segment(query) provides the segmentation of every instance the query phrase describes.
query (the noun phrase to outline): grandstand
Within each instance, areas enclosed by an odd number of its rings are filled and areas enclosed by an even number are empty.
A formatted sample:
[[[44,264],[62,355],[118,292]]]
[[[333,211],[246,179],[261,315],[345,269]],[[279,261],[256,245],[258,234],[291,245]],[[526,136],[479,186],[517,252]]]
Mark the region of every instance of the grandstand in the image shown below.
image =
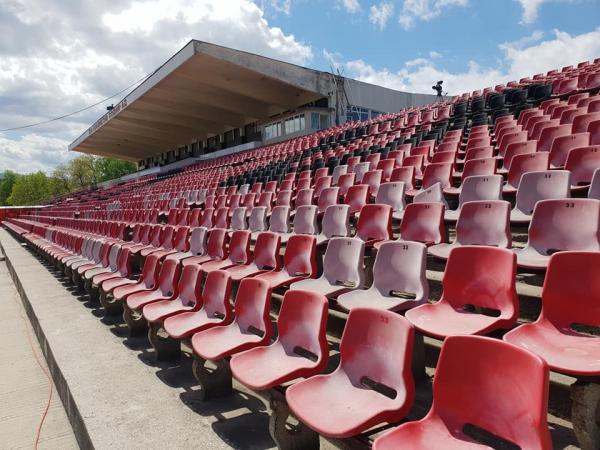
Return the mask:
[[[231,420],[245,437],[233,446],[251,448],[251,434],[269,431],[271,440],[261,448],[308,449],[320,447],[389,449],[412,448],[600,448],[600,340],[600,92],[600,58],[436,102],[400,108],[363,121],[347,120],[338,125],[247,148],[248,141],[193,156],[191,140],[178,161],[171,147],[185,144],[168,139],[156,148],[137,177],[54,201],[42,209],[3,210],[2,246],[9,261],[25,252],[10,243],[20,241],[54,276],[77,291],[105,317],[122,317],[130,337],[150,342],[152,357],[173,367],[192,357],[196,403],[209,402],[217,409],[237,392],[267,398],[270,422],[249,425],[223,414],[222,421]],[[72,144],[74,150],[91,151],[105,143],[111,155],[121,156],[115,142],[128,136],[128,148],[136,145],[136,135],[115,122],[137,103],[128,103]],[[208,51],[230,54],[229,50],[193,42],[155,74],[177,77],[192,64],[207,64]],[[184,435],[192,424],[175,423],[158,410],[146,412],[135,442],[141,444],[151,429],[168,423]],[[162,81],[149,79],[134,95],[144,99]],[[127,413],[114,411],[116,423],[140,413],[134,405]],[[87,418],[74,413],[70,420],[85,428]],[[32,266],[12,264],[14,278]],[[274,95],[284,96],[289,84],[281,82]],[[107,369],[112,365],[108,354],[97,348]],[[144,141],[130,154],[139,159]],[[305,106],[311,99],[289,94]],[[115,384],[123,384],[120,373],[113,373]],[[70,333],[68,320],[60,333]],[[62,401],[78,403],[76,395]],[[107,403],[100,394],[93,401]]]

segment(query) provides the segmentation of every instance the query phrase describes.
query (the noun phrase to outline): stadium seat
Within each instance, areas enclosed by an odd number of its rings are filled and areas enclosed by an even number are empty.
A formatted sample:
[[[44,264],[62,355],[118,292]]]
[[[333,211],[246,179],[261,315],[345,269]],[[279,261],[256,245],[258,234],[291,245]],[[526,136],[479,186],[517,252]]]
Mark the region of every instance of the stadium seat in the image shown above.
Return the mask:
[[[92,289],[99,289],[102,287],[103,283],[109,280],[122,279],[127,279],[131,273],[131,252],[126,248],[121,248],[118,255],[117,263],[117,267],[115,271],[106,272],[94,275],[91,281],[91,285]]]
[[[317,235],[317,243],[320,245],[325,243],[330,239],[336,237],[345,237],[350,236],[350,206],[343,204],[328,206],[323,217],[321,234]]]
[[[442,189],[447,188],[451,186],[451,179],[453,171],[452,164],[450,163],[433,163],[428,165],[425,169],[422,180],[422,186],[420,190],[409,190],[404,193],[408,196],[413,197],[423,190],[427,189],[438,183],[440,184]]]
[[[507,174],[510,169],[513,158],[518,155],[525,154],[532,154],[536,152],[537,146],[537,141],[529,140],[531,141],[518,142],[508,145],[506,152],[503,159],[503,167],[496,172],[502,174]]]
[[[272,209],[269,225],[269,231],[275,233],[286,234],[290,232],[290,206],[277,206]],[[253,238],[257,237],[258,233],[253,233]]]
[[[403,211],[406,205],[404,194],[405,188],[405,182],[386,182],[381,184],[377,195],[375,199],[375,204],[382,204],[391,206],[392,210],[392,218],[394,214]]]
[[[230,267],[248,264],[251,258],[250,254],[251,232],[248,230],[239,230],[232,233],[230,238],[227,259],[209,261],[201,264],[201,272],[208,273],[215,270],[226,269]]]
[[[126,296],[125,304],[129,310],[137,310],[150,303],[161,300],[170,300],[177,296],[177,284],[180,274],[180,267],[177,261],[173,260],[168,260],[161,265],[158,282],[154,290],[149,291],[139,292]]]
[[[600,145],[575,148],[569,152],[565,165],[565,170],[570,171],[571,175],[571,190],[584,190],[588,189],[591,182],[594,171],[598,168],[600,168]]]
[[[403,241],[415,241],[430,245],[438,244],[446,241],[446,233],[444,221],[444,214],[445,206],[441,203],[422,202],[409,204],[405,209],[400,229],[400,236],[398,240]],[[375,245],[376,249],[379,246]]]
[[[380,241],[392,239],[392,207],[384,204],[369,204],[362,207],[359,216],[356,227],[356,237],[365,241],[365,245],[369,247]]]
[[[248,227],[251,232],[261,232],[267,230],[267,208],[263,206],[261,207],[255,207],[251,210],[248,221],[249,227]]]
[[[343,202],[351,207],[349,211],[351,215],[358,214],[364,205],[368,204],[368,197],[369,185],[360,184],[351,186],[346,194]]]
[[[535,355],[518,347],[495,339],[478,336],[454,336],[446,339],[443,344],[433,383],[433,403],[427,416],[419,421],[405,423],[374,440],[373,450],[421,449],[482,449],[490,447],[476,441],[473,436],[482,435],[477,429],[490,433],[525,449],[552,450],[552,442],[547,422],[549,376],[547,364]],[[469,426],[472,432],[468,433]]]
[[[293,221],[293,234],[303,234],[314,235],[318,234],[317,218],[318,216],[317,206],[311,205],[297,207]],[[282,243],[287,241],[292,234],[282,235]]]
[[[169,316],[164,320],[163,325],[164,329],[171,338],[178,339],[188,338],[197,332],[215,326],[228,324],[232,318],[232,311],[229,298],[231,293],[231,278],[228,272],[221,270],[211,271],[207,276],[202,294],[202,301],[201,308],[197,310],[188,311]]]
[[[509,249],[466,245],[453,248],[449,254],[442,283],[443,291],[441,298],[437,303],[421,305],[406,312],[406,317],[418,330],[427,335],[442,339],[450,336],[472,334],[485,334],[496,330],[510,328],[518,319],[519,305],[515,287],[516,265],[516,257]]]
[[[550,168],[561,168],[565,165],[569,152],[573,149],[590,145],[590,133],[586,133],[572,134],[555,138],[552,143],[550,150]]]
[[[461,213],[462,207],[466,202],[485,200],[502,200],[502,191],[503,177],[500,175],[487,175],[485,176],[471,176],[466,178],[463,182],[459,197],[458,209],[454,210],[446,209],[444,215],[445,221],[456,221]]]
[[[323,190],[317,200],[318,214],[323,215],[325,211],[329,206],[334,205],[338,203],[339,193],[339,187],[331,187]]]
[[[202,264],[210,261],[226,259],[227,253],[227,230],[222,228],[212,228],[208,233],[206,248],[206,253],[199,256],[193,256],[183,259],[182,264],[184,266],[192,264]]]
[[[257,275],[264,272],[279,270],[280,266],[279,254],[280,248],[280,237],[277,233],[269,232],[263,232],[258,234],[254,248],[252,261],[248,264],[229,267],[227,270],[231,277],[232,281],[237,282],[246,277]]]
[[[157,287],[159,280],[160,267],[158,258],[152,255],[145,260],[140,278],[138,280],[122,279],[110,280],[102,284],[102,290],[106,293],[110,292],[113,302],[120,302],[127,298],[129,295],[140,292],[148,292],[153,290]]]
[[[406,417],[414,401],[415,391],[412,369],[412,356],[414,340],[414,328],[401,316],[390,312],[364,308],[360,308],[350,311],[340,345],[340,362],[334,373],[314,376],[289,387],[286,392],[286,400],[291,410],[301,421],[320,434],[328,437],[343,438],[356,435],[380,423],[396,422]],[[327,414],[323,414],[323,405],[327,405]]]
[[[443,190],[440,183],[437,183],[432,186],[426,189],[422,190],[413,197],[412,203],[439,203],[446,208],[448,207],[447,203],[444,196]],[[395,219],[403,220],[402,219],[406,211],[406,207],[403,211],[398,211],[394,216]]]
[[[267,281],[273,289],[278,287],[299,281],[303,279],[315,277],[317,273],[316,262],[316,238],[313,236],[296,234],[290,236],[286,246],[283,258],[283,266],[281,270],[264,272],[254,276],[256,278]]]
[[[549,169],[549,152],[536,152],[536,153],[520,155],[515,156],[512,161],[510,170],[508,171],[507,180],[502,189],[503,194],[515,194],[517,191],[523,174],[530,172],[534,172],[545,171]]]
[[[600,251],[600,237],[598,233],[600,225],[600,200],[573,198],[566,200],[540,200],[535,206],[529,228],[529,238],[525,248],[512,250],[517,254],[518,265],[525,268],[542,270],[546,268],[551,255],[560,251]]]
[[[323,273],[320,278],[304,280],[293,283],[289,286],[291,290],[302,290],[315,292],[327,296],[334,296],[348,290],[362,288],[364,284],[365,277],[363,263],[365,248],[365,243],[361,239],[346,237],[336,237],[329,240],[323,261]]]
[[[538,201],[546,199],[558,199],[570,197],[570,172],[563,170],[548,170],[550,171],[530,172],[523,174],[517,191],[515,208],[511,212],[511,223],[529,223],[535,206]]]
[[[233,209],[230,226],[232,231],[248,230],[248,226],[247,215],[248,215],[246,207],[238,207]]]
[[[338,304],[343,308],[350,311],[356,308],[370,308],[390,310],[395,311],[408,309],[426,302],[429,295],[429,287],[426,276],[427,249],[425,245],[417,242],[385,242],[381,244],[376,256],[373,268],[373,284],[368,290],[357,289],[340,295],[337,299]]]
[[[444,243],[431,246],[428,250],[430,254],[441,259],[447,259],[451,250],[456,247],[466,245],[480,245],[510,248],[512,244],[512,236],[510,228],[510,203],[502,200],[480,200],[476,201],[469,201],[462,204],[456,227],[456,237],[453,243]]]
[[[555,138],[563,136],[567,136],[571,134],[572,124],[566,124],[564,125],[560,125],[549,127],[545,129],[541,132],[540,137],[538,141],[538,152],[542,151],[549,152]]]
[[[290,290],[285,293],[277,322],[278,335],[275,341],[271,345],[264,347],[257,347],[232,356],[230,363],[231,370],[234,377],[243,384],[254,390],[264,390],[301,377],[305,378],[322,372],[326,367],[329,355],[326,337],[326,327],[328,307],[327,298],[317,293],[300,290]]]

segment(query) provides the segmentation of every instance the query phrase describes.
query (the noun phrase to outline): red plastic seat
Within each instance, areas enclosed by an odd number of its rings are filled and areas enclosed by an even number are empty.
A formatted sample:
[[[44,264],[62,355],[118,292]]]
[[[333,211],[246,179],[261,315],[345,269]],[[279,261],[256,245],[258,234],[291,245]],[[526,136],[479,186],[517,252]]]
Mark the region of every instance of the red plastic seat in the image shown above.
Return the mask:
[[[414,329],[402,316],[386,311],[364,308],[358,308],[350,312],[340,344],[340,362],[333,374],[317,375],[293,385],[286,390],[286,401],[297,418],[322,435],[337,438],[354,436],[378,424],[398,421],[405,418],[413,403],[415,396],[415,390],[412,372],[412,358],[414,339]],[[323,405],[327,405],[327,413],[323,414]]]
[[[130,275],[131,269],[130,265],[131,255],[129,249],[125,248],[121,248],[118,255],[117,260],[117,265],[116,270],[109,272],[102,273],[95,275],[92,279],[92,288],[100,288],[103,284],[109,280],[122,279],[126,279]]]
[[[247,230],[240,230],[232,233],[229,245],[229,253],[227,259],[210,261],[202,264],[201,269],[205,274],[214,270],[225,269],[234,266],[248,264],[250,260],[250,254],[251,232]]]
[[[303,377],[309,377],[323,371],[327,364],[329,354],[326,336],[326,325],[328,313],[328,302],[325,297],[317,293],[298,290],[290,290],[285,293],[278,318],[277,325],[279,333],[274,343],[266,347],[257,347],[232,356],[230,366],[234,377],[243,384],[255,390],[264,390]]]
[[[369,196],[372,198],[376,197],[378,191],[383,177],[383,170],[373,170],[365,173],[362,179],[361,183],[369,186]]]
[[[359,213],[362,207],[367,204],[369,187],[368,185],[360,184],[358,185],[354,185],[349,188],[346,194],[344,199],[344,203],[350,206],[350,214],[354,214]]]
[[[590,146],[577,148],[570,151],[565,164],[565,170],[571,171],[571,190],[583,190],[588,188],[591,182],[594,171],[598,168],[600,168],[600,145]]]
[[[561,200],[540,200],[535,206],[528,233],[529,237],[526,247],[522,249],[515,249],[519,266],[534,269],[545,269],[552,254],[558,251],[600,251],[600,200],[574,198]]]
[[[142,310],[144,318],[150,323],[161,322],[168,317],[183,312],[201,308],[202,303],[201,290],[202,278],[201,267],[197,265],[190,265],[183,268],[179,281],[177,291],[178,295],[174,298],[155,302],[145,305]]]
[[[551,148],[553,142],[555,138],[563,136],[567,136],[571,134],[572,125],[568,124],[563,125],[559,125],[546,128],[541,132],[540,137],[538,141],[538,146],[537,151],[539,152],[544,151],[549,152]]]
[[[140,309],[147,304],[157,301],[164,300],[169,300],[177,296],[177,283],[180,273],[180,267],[177,261],[173,260],[166,260],[161,267],[159,275],[158,284],[154,290],[134,293],[126,297],[126,304],[129,309],[134,310]]]
[[[337,204],[339,196],[339,187],[330,187],[323,190],[319,196],[317,201],[318,209],[318,214],[323,214],[329,206]]]
[[[549,152],[537,152],[532,154],[516,155],[511,163],[511,167],[508,172],[506,184],[502,188],[503,193],[508,194],[512,194],[516,193],[523,175],[528,172],[532,172],[545,171],[549,169]]]
[[[215,361],[249,349],[270,343],[272,332],[272,325],[270,319],[271,289],[268,282],[255,278],[248,278],[241,281],[235,300],[235,318],[230,325],[214,327],[195,333],[192,337],[191,342],[193,351],[203,359]]]
[[[119,301],[134,293],[153,290],[158,283],[159,271],[160,269],[158,257],[151,255],[145,260],[140,278],[138,280],[124,279],[115,279],[106,281],[102,286],[102,290],[106,293],[111,293],[115,300]]]
[[[224,259],[227,255],[227,230],[220,228],[213,228],[208,233],[206,254],[198,256],[194,256],[186,258],[182,261],[183,267],[192,264],[202,264],[211,261]]]
[[[313,194],[313,189],[304,189],[296,191],[298,192],[295,200],[295,204],[296,208],[300,206],[310,205],[312,204]]]
[[[268,282],[272,288],[278,287],[316,276],[317,271],[316,262],[316,237],[307,235],[291,235],[287,243],[283,259],[283,268],[278,271],[270,271],[259,274],[254,277]]]
[[[547,423],[549,379],[548,367],[539,357],[516,346],[491,338],[476,336],[454,336],[446,339],[443,344],[433,383],[433,404],[427,416],[420,421],[405,423],[376,439],[372,450],[425,450],[490,449],[467,434],[466,425],[475,426],[517,445],[524,450],[552,450],[552,442]]]
[[[519,312],[519,305],[515,287],[516,265],[516,256],[508,249],[480,246],[461,246],[452,249],[449,255],[442,283],[443,291],[441,299],[436,304],[426,304],[407,311],[406,317],[418,329],[425,334],[439,338],[456,335],[475,334],[485,334],[496,330],[509,328],[516,322]],[[495,314],[483,314],[487,310],[492,310]]]
[[[231,278],[228,272],[221,270],[211,271],[207,276],[202,295],[202,307],[195,311],[182,312],[168,317],[164,320],[163,327],[169,336],[176,339],[182,339],[190,336],[199,331],[218,325],[226,325],[231,321],[232,315],[231,305],[229,300],[231,292]]]
[[[411,197],[416,195],[420,190],[425,190],[437,183],[440,183],[442,189],[451,187],[451,181],[453,170],[451,163],[430,163],[425,169],[423,176],[421,189],[419,190],[409,190],[405,192],[406,195]]]
[[[280,266],[279,254],[281,239],[279,234],[271,232],[263,232],[258,235],[254,248],[253,259],[249,264],[232,266],[227,269],[233,281],[239,281],[243,278],[274,270],[279,270]]]
[[[364,241],[367,246],[372,246],[375,242],[392,239],[392,207],[384,204],[369,204],[362,207],[359,216],[356,228],[356,236]]]
[[[446,241],[446,233],[444,219],[445,206],[441,203],[432,203],[425,202],[408,204],[405,208],[403,218],[401,223],[399,240],[421,242],[427,245],[439,244]]]
[[[553,370],[575,376],[594,377],[600,375],[600,349],[597,338],[573,329],[573,324],[600,326],[600,306],[597,301],[600,296],[600,252],[559,252],[550,258],[542,292],[542,311],[538,320],[530,324],[524,324],[504,335],[504,340],[524,348],[544,359]]]
[[[566,161],[569,153],[572,149],[589,146],[590,140],[590,133],[586,133],[572,134],[567,136],[563,136],[555,138],[550,149],[550,168],[557,168],[564,167]]]

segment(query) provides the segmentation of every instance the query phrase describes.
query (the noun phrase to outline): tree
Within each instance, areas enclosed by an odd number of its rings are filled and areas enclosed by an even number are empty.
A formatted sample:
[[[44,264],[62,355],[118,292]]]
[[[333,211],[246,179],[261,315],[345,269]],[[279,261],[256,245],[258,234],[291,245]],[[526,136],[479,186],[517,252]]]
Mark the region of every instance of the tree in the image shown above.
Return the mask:
[[[83,155],[85,156],[80,156],[70,161],[68,167],[72,185],[76,188],[80,189],[89,186],[98,182],[98,178],[95,169],[95,158],[90,155]]]
[[[0,206],[6,206],[10,204],[7,201],[12,192],[13,186],[18,176],[14,171],[6,170],[2,176],[0,180]]]
[[[37,205],[52,197],[51,187],[49,177],[41,171],[29,174],[18,176],[13,186],[11,194],[7,201],[12,205],[16,206],[25,205]]]
[[[71,177],[69,167],[63,163],[56,166],[52,173],[52,177],[54,182],[55,190],[60,191],[56,195],[62,193],[71,191],[72,187]]]
[[[107,158],[97,158],[94,165],[95,167],[95,171],[98,177],[98,181],[101,182],[115,179],[134,172],[137,170],[136,164],[132,162]]]

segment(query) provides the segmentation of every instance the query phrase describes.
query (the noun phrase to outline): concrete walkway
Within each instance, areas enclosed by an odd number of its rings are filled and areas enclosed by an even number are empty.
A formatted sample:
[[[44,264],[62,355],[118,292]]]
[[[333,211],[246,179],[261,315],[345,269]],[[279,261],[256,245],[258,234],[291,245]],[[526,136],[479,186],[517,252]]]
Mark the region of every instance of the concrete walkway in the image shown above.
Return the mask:
[[[0,449],[33,449],[37,429],[48,402],[50,382],[36,361],[35,352],[40,363],[47,369],[46,363],[39,345],[23,309],[20,298],[14,286],[4,261],[0,262],[0,374]],[[66,450],[79,448],[60,399],[53,384],[53,396],[41,431],[38,449],[57,449]]]

